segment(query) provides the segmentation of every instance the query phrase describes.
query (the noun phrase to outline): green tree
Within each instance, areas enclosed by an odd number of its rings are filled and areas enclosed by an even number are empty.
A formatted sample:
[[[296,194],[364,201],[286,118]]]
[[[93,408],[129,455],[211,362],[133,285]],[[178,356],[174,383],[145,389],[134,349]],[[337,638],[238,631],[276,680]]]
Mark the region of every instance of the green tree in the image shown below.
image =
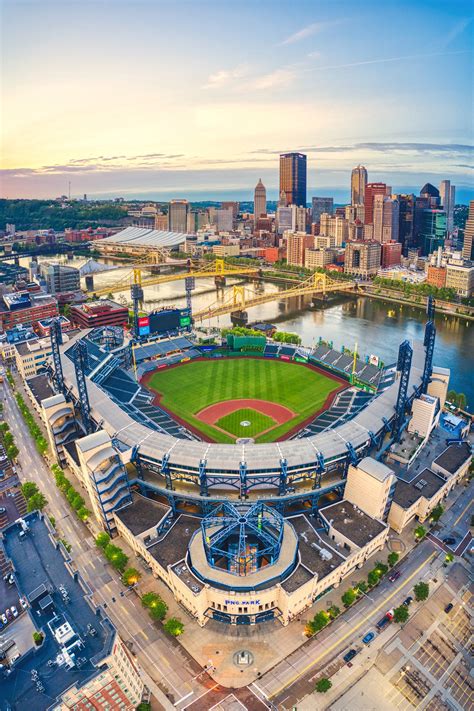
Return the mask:
[[[21,486],[21,490],[23,495],[26,499],[28,499],[39,492],[39,490],[37,484],[33,482],[27,481],[28,482],[24,482]]]
[[[368,583],[370,587],[373,587],[378,584],[380,577],[376,570],[371,570],[368,574]]]
[[[405,623],[409,617],[409,611],[407,605],[402,605],[394,609],[394,621],[401,624]]]
[[[166,604],[158,594],[150,592],[143,595],[141,601],[142,605],[148,609],[153,619],[160,621],[164,619],[166,615],[168,608]]]
[[[366,582],[364,581],[360,581],[356,584],[355,588],[362,593],[366,593],[368,588],[368,586]]]
[[[33,640],[36,646],[40,646],[44,638],[44,637],[43,633],[36,631],[34,631],[32,637],[33,635]]]
[[[160,599],[159,595],[153,592],[147,592],[142,596],[141,601],[142,606],[146,608],[150,608],[153,603]]]
[[[357,596],[355,591],[351,588],[349,588],[341,597],[341,599],[345,607],[348,607],[356,600]]]
[[[329,623],[330,617],[328,613],[324,611],[319,611],[321,612],[316,613],[313,619],[313,625],[315,631],[319,631]]]
[[[390,568],[391,568],[398,562],[399,558],[399,554],[395,552],[390,552],[387,561]]]
[[[438,522],[444,512],[444,510],[443,506],[439,503],[432,511],[430,517],[433,522]]]
[[[379,561],[377,561],[375,565],[375,569],[376,571],[379,575],[381,577],[387,573],[389,569],[387,565]]]
[[[423,601],[427,599],[429,595],[429,584],[421,581],[414,586],[415,597],[417,601]]]
[[[123,584],[127,586],[131,586],[137,583],[141,579],[141,574],[136,568],[130,567],[125,570],[123,574],[122,579]]]
[[[48,504],[47,500],[41,492],[37,492],[28,498],[27,505],[27,511],[30,512],[36,510],[40,511]]]
[[[341,612],[340,608],[335,605],[332,605],[332,606],[328,608],[328,612],[331,618],[333,619],[337,617],[340,613]]]
[[[414,532],[415,538],[417,540],[422,540],[425,536],[427,532],[425,528],[421,525],[417,526]]]
[[[123,573],[126,567],[128,561],[128,557],[121,548],[110,543],[105,547],[104,551],[106,558],[115,569]]]
[[[83,521],[87,521],[91,514],[91,511],[84,506],[77,510],[76,513],[78,518]]]
[[[151,704],[147,702],[142,702],[136,707],[136,711],[151,711]]]
[[[6,451],[7,457],[11,460],[15,460],[19,454],[19,450],[17,446],[13,444],[8,447],[7,447]]]
[[[172,617],[165,621],[164,627],[165,631],[174,637],[180,636],[184,631],[184,625],[178,618]]]
[[[453,553],[450,553],[450,552],[446,554],[445,559],[445,563],[449,563],[453,562],[454,558],[454,557]]]
[[[325,693],[331,689],[332,685],[332,683],[330,679],[326,678],[322,678],[316,683],[315,690],[319,693]]]

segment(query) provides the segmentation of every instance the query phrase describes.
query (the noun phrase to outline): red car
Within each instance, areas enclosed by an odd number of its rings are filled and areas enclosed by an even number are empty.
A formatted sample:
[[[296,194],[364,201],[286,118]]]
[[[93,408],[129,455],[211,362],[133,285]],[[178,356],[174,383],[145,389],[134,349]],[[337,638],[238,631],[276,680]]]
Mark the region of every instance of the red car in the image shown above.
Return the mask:
[[[395,582],[400,576],[401,575],[400,571],[394,571],[389,577],[389,581],[391,582]]]

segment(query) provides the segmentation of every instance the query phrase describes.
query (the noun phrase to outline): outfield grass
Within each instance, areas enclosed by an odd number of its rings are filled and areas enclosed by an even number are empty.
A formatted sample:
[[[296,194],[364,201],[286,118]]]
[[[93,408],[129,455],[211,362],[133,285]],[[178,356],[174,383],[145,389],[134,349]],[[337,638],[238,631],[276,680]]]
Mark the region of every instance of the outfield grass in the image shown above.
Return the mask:
[[[197,419],[195,415],[206,407],[218,402],[232,399],[255,398],[277,403],[287,407],[297,414],[294,418],[256,440],[262,442],[273,441],[300,423],[321,408],[329,394],[338,387],[338,383],[321,373],[299,364],[275,360],[267,360],[244,357],[191,361],[181,366],[159,370],[151,376],[147,386],[161,395],[161,402],[163,406],[218,442],[233,442],[232,438]]]
[[[219,419],[216,423],[216,425],[239,438],[242,437],[253,437],[257,435],[261,432],[268,429],[276,424],[272,418],[251,408],[242,408]],[[242,426],[240,423],[244,421],[250,422],[249,426]]]

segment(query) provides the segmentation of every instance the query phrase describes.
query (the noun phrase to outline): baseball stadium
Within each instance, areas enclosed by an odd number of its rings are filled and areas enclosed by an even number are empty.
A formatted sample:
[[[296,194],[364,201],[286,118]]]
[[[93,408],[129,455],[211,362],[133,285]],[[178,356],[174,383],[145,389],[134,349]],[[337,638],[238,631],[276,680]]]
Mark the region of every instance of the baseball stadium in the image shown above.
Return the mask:
[[[59,322],[51,328],[52,353],[48,396],[38,400],[58,462],[75,474],[88,495],[93,515],[110,534],[123,536],[135,552],[138,560],[169,588],[201,626],[212,620],[232,624],[254,624],[278,618],[284,625],[385,545],[395,504],[398,476],[395,464],[384,463],[385,455],[404,438],[417,401],[430,410],[433,423],[437,422],[449,382],[449,371],[432,366],[435,336],[434,307],[431,303],[424,343],[401,343],[397,363],[387,366],[319,339],[312,347],[282,344],[265,337],[241,337],[230,334],[214,343],[203,342],[189,325],[169,333],[138,338],[115,326],[62,334]],[[435,491],[441,496],[453,485],[462,468],[459,464]],[[367,503],[380,491],[380,501],[370,509]],[[467,449],[459,454],[463,462],[471,456]]]

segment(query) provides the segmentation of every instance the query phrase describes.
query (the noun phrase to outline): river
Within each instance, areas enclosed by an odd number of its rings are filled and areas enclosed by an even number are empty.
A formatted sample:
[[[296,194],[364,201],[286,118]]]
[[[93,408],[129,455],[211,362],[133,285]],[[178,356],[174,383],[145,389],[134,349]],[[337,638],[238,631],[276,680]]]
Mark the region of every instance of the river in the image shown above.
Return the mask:
[[[344,346],[353,349],[355,342],[361,355],[377,354],[386,364],[396,362],[399,343],[405,339],[423,339],[425,315],[420,309],[361,297],[340,297],[324,308],[312,306],[311,297],[304,296],[281,301],[276,301],[248,309],[250,323],[260,320],[275,323],[280,329],[299,334],[305,346],[313,344],[321,337],[333,342],[335,349]],[[437,333],[434,363],[451,370],[451,387],[459,392],[464,392],[472,408],[474,404],[474,382],[472,376],[474,361],[474,324],[463,319],[438,315],[436,319]],[[171,305],[185,306],[184,281],[177,281],[162,285],[145,288],[145,310]],[[196,282],[196,289],[193,295],[193,310],[201,310],[222,299],[234,283],[243,283],[237,279],[228,279],[224,290],[216,291],[213,279],[201,279]],[[131,271],[127,266],[112,271],[96,274],[94,280],[96,288],[115,283]],[[245,288],[261,293],[278,292],[286,287],[269,283],[259,285],[248,283]],[[230,324],[230,316],[226,315],[203,323],[222,327]],[[113,298],[130,300],[129,288],[115,294]],[[75,259],[66,263],[77,266],[85,259]]]

